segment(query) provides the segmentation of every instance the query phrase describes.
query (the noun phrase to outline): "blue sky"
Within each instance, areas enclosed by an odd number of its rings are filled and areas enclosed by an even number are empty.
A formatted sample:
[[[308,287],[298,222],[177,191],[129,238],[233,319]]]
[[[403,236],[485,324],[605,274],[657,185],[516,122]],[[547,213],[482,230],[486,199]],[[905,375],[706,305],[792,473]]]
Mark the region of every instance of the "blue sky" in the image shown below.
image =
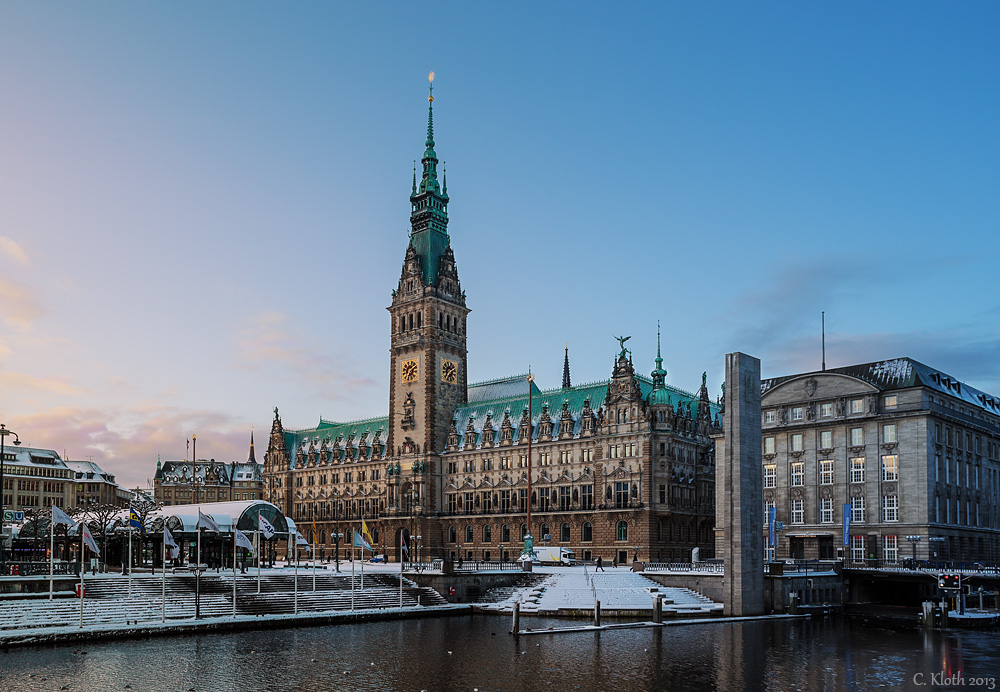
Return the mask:
[[[996,3],[660,3],[634,6],[602,3],[269,4],[41,3],[0,5],[0,418],[31,444],[98,461],[130,485],[145,484],[158,458],[183,458],[186,438],[197,432],[200,456],[243,460],[251,425],[263,449],[274,405],[291,428],[385,414],[388,393],[388,306],[405,251],[412,163],[423,151],[428,70],[435,70],[436,152],[447,163],[452,241],[469,304],[469,371],[474,381],[534,370],[542,387],[559,385],[564,343],[568,342],[576,383],[608,377],[619,334],[627,334],[639,369],[652,370],[659,319],[669,383],[695,390],[703,370],[717,395],[725,353],[739,350],[761,357],[765,377],[819,368],[820,311],[826,310],[828,367],[908,355],[985,390],[1000,394],[1000,304],[996,291],[1000,98],[996,86],[1000,61]]]

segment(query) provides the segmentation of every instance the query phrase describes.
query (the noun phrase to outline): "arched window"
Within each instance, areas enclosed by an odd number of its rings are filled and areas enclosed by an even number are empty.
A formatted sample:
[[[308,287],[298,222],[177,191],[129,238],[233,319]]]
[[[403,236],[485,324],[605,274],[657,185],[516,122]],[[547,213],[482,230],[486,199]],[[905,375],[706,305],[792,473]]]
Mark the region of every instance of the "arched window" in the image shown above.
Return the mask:
[[[570,542],[570,527],[569,523],[563,523],[561,527],[561,533],[560,540],[563,542]]]
[[[540,528],[540,537],[542,540],[546,540],[546,536],[549,536],[550,534],[548,525],[543,523]]]
[[[466,530],[466,539],[465,539],[467,543],[472,543],[474,540],[474,533],[472,525],[467,525]]]
[[[521,532],[520,538],[523,542],[523,540],[527,534],[527,525],[522,523],[520,532]]]
[[[417,326],[419,329],[422,325],[422,313],[418,312],[417,315]]]
[[[508,524],[503,524],[501,531],[501,541],[509,543],[510,541],[510,528]]]
[[[591,542],[593,539],[592,526],[590,522],[584,522],[582,529],[582,540],[585,542]]]
[[[492,540],[491,535],[491,525],[487,525],[483,527],[483,542],[487,544],[491,543]]]
[[[457,531],[455,526],[450,526],[448,530],[448,543],[457,543]]]
[[[616,528],[616,541],[628,541],[628,523],[623,520],[617,523]]]

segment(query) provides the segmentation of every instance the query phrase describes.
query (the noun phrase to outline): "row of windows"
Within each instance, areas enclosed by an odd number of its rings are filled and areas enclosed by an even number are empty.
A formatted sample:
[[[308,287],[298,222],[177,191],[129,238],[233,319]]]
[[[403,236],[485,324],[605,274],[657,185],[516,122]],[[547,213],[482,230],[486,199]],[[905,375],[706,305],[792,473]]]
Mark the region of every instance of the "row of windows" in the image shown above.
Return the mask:
[[[897,454],[881,456],[881,474],[880,479],[884,482],[897,481],[899,477],[899,460]],[[865,457],[855,457],[850,460],[849,473],[849,483],[865,483],[866,461]],[[818,465],[819,485],[833,485],[835,476],[835,462],[831,460],[819,460]],[[805,485],[805,462],[790,462],[789,467],[789,487],[800,487]],[[777,464],[765,464],[763,468],[763,488],[776,488],[776,480]]]
[[[866,555],[866,542],[867,536],[863,535],[850,535],[850,560],[857,562],[865,561],[868,557],[875,557]],[[894,535],[884,535],[882,538],[882,560],[890,562],[896,562],[899,558],[898,543],[898,536]]]
[[[512,501],[516,501],[518,511],[527,511],[527,488],[515,490],[506,489],[498,491],[451,493],[447,495],[447,504],[449,513],[471,512],[480,510],[488,512],[496,509],[501,512],[511,512]],[[532,496],[532,506],[547,512],[557,506],[559,510],[579,509],[594,509],[594,485],[582,485],[577,488],[563,486],[547,491],[533,491]],[[628,483],[616,483],[621,489],[627,507]]]
[[[881,521],[885,523],[899,522],[899,501],[897,495],[886,495],[882,497],[881,516]],[[866,516],[866,500],[864,496],[856,496],[851,498],[850,505],[850,521],[862,523],[867,521]],[[805,501],[801,499],[790,499],[789,504],[789,523],[794,525],[805,524]],[[836,523],[834,499],[830,498],[820,498],[819,505],[819,523]],[[766,524],[770,522],[770,511],[775,508],[775,500],[764,500],[764,515]]]
[[[846,411],[848,415],[856,415],[865,413],[865,398],[852,398],[847,403]],[[819,418],[832,418],[835,414],[834,402],[819,403]],[[791,421],[801,421],[805,419],[805,406],[794,406],[789,409],[789,417]],[[883,410],[895,410],[898,405],[897,395],[891,394],[883,396]],[[765,424],[777,422],[778,414],[778,409],[768,409],[763,412],[763,420]]]
[[[570,523],[561,523],[558,539],[550,534],[548,524],[542,523],[539,528],[539,534],[536,538],[545,541],[569,542],[572,540]],[[615,541],[627,541],[629,534],[628,523],[624,521],[618,521],[615,528]],[[581,529],[581,542],[593,542],[593,528],[591,522],[584,522]],[[481,542],[485,544],[492,544],[494,538],[491,525],[486,525],[481,528]],[[502,524],[500,528],[498,539],[501,543],[509,543],[511,539],[511,533],[509,524]],[[464,529],[464,543],[469,544],[474,543],[476,538],[473,525],[467,525]],[[448,543],[458,543],[458,529],[455,525],[448,528]],[[519,541],[523,541],[527,533],[527,528],[526,524],[521,524]]]
[[[492,457],[479,460],[469,459],[461,462],[461,473],[472,473],[478,471],[490,471],[495,469],[506,470],[514,468],[514,458],[508,455],[501,455],[495,461]],[[574,450],[567,449],[559,451],[556,457],[560,464],[569,464],[574,462]],[[552,452],[540,452],[536,462],[539,466],[547,466],[552,464]],[[579,462],[588,463],[593,462],[593,449],[581,449],[579,458]],[[525,453],[518,456],[516,460],[516,468],[528,468],[528,455]],[[447,467],[447,473],[452,474],[459,473],[459,461],[449,461]]]
[[[882,428],[882,444],[895,444],[897,440],[897,429],[896,424],[884,424]],[[865,446],[863,427],[850,428],[849,437],[849,447],[860,447]],[[818,449],[825,450],[834,449],[833,431],[829,430],[819,431]],[[804,433],[794,433],[789,436],[789,452],[804,452]],[[773,456],[776,452],[775,436],[765,436],[763,440],[763,454]]]

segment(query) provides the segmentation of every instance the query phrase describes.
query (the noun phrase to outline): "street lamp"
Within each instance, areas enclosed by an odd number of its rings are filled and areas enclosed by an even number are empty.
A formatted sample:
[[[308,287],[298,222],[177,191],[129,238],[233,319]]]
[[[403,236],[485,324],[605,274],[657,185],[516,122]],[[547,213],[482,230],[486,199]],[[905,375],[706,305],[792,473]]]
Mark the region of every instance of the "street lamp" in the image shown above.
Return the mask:
[[[0,565],[3,565],[5,561],[4,556],[3,520],[4,514],[4,476],[3,471],[5,458],[4,451],[5,438],[9,435],[14,435],[14,445],[21,445],[18,434],[6,428],[5,424],[0,423]]]
[[[922,536],[918,535],[908,535],[904,537],[911,543],[912,553],[912,560],[913,564],[911,568],[916,569],[916,544],[922,540]]]
[[[335,530],[332,536],[334,540],[335,544],[335,558],[336,572],[340,573],[339,560],[339,541],[343,538],[343,534]]]

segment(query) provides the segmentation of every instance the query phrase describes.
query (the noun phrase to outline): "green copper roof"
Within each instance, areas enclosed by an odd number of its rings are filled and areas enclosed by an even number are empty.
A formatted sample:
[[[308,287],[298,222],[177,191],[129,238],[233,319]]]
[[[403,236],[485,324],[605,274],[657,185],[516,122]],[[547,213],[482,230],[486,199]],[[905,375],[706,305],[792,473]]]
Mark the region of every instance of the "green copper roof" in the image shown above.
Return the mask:
[[[327,448],[332,449],[336,441],[340,438],[338,458],[342,461],[345,457],[346,446],[349,439],[354,450],[361,443],[363,435],[367,432],[364,442],[369,447],[375,443],[385,445],[390,421],[387,416],[340,423],[320,419],[320,424],[314,428],[295,430],[284,429],[285,444],[290,456],[292,468],[296,467],[296,457],[299,450],[308,455],[310,443],[314,444],[317,455],[324,441],[327,441]]]
[[[422,160],[422,177],[418,184],[415,171],[411,196],[411,229],[410,242],[420,258],[423,280],[426,285],[436,285],[442,254],[451,242],[447,232],[448,219],[447,214],[448,194],[441,188],[437,176],[437,165],[438,161],[434,147],[432,98],[430,98],[428,117],[426,148]]]

